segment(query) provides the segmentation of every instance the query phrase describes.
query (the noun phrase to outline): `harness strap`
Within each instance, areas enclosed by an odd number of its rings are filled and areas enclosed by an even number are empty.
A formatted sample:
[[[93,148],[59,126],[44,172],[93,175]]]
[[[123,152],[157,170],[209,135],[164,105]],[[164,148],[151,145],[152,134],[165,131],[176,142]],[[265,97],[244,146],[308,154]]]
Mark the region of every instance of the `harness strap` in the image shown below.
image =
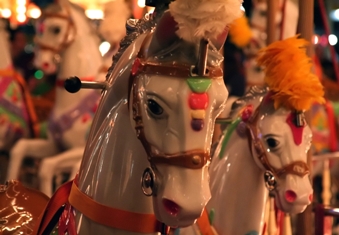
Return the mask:
[[[43,235],[46,229],[51,222],[56,213],[58,212],[60,208],[68,202],[68,197],[70,193],[72,186],[73,181],[69,181],[58,188],[58,189],[52,197],[46,206],[45,210],[43,212],[42,216],[40,216],[36,222],[32,235]]]
[[[157,220],[154,214],[145,214],[127,211],[106,206],[95,201],[87,195],[80,191],[78,187],[74,181],[73,182],[69,197],[69,202],[75,209],[79,211],[91,220],[99,224],[114,228],[131,232],[142,233],[153,233],[162,231],[162,223]]]
[[[40,132],[40,130],[37,116],[31,95],[27,87],[27,86],[26,82],[20,74],[16,72],[12,69],[6,69],[4,70],[0,70],[0,76],[5,76],[12,77],[18,82],[21,87],[23,94],[24,101],[26,106],[29,117],[29,120],[31,124],[33,131],[33,133],[34,137],[38,137]]]
[[[202,215],[197,221],[197,225],[200,231],[201,235],[217,235],[216,231],[214,229],[210,223],[206,208],[205,208]]]

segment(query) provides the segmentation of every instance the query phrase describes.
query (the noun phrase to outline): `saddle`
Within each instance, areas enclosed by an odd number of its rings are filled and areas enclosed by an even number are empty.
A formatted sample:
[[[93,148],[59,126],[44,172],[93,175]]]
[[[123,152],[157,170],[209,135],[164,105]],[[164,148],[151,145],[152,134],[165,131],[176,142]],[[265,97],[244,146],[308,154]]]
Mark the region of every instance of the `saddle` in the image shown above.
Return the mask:
[[[46,195],[36,190],[27,188],[23,186],[20,182],[15,180],[10,180],[4,185],[0,185],[0,234],[5,235],[22,234],[29,235],[33,233],[33,229],[40,216],[48,203],[49,199]]]

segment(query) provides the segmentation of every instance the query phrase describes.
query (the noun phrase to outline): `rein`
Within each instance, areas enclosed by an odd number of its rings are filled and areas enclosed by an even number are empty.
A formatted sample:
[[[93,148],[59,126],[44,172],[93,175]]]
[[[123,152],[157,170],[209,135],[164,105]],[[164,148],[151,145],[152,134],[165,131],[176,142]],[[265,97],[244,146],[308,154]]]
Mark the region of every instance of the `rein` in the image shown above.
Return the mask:
[[[38,120],[34,105],[32,99],[31,95],[27,87],[28,87],[23,77],[12,68],[8,68],[10,69],[6,69],[0,70],[0,76],[14,78],[14,79],[20,86],[23,93],[24,102],[29,116],[29,120],[33,131],[32,130],[33,134],[34,137],[38,137],[40,132],[40,129],[38,125]]]

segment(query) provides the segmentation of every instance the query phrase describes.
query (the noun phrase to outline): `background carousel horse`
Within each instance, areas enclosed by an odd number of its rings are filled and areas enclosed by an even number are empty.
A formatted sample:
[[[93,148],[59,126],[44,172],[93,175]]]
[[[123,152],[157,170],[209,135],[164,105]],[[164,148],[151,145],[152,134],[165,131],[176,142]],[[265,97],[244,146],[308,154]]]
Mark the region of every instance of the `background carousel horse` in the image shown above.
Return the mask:
[[[99,51],[99,40],[89,21],[81,9],[67,1],[60,1],[57,3],[53,4],[46,8],[38,26],[37,44],[39,48],[36,55],[36,66],[43,68],[45,72],[54,73],[57,67],[54,59],[60,59],[58,73],[55,104],[48,122],[48,140],[36,139],[22,139],[14,146],[10,153],[10,161],[7,179],[16,179],[22,160],[26,155],[35,158],[44,158],[40,166],[39,174],[41,190],[48,195],[52,195],[52,181],[54,173],[59,167],[64,169],[66,167],[72,168],[82,157],[86,141],[86,136],[91,124],[93,114],[96,108],[99,97],[99,93],[96,91],[85,90],[75,94],[70,94],[64,90],[64,80],[76,73],[81,79],[94,81],[102,62],[102,58]]]
[[[122,44],[125,51],[121,56],[107,82],[102,84],[105,91],[94,120],[86,147],[79,175],[75,180],[58,189],[47,208],[58,208],[55,203],[59,201],[62,190],[69,192],[65,197],[67,204],[59,224],[59,234],[99,234],[136,234],[145,233],[154,234],[159,231],[157,219],[169,226],[189,226],[200,216],[204,206],[210,198],[208,183],[208,160],[215,118],[222,111],[227,95],[220,67],[222,56],[216,49],[220,49],[227,33],[224,27],[241,14],[241,1],[203,1],[197,6],[190,1],[178,0],[169,4],[170,10],[163,14],[156,13],[157,18],[162,16],[154,31],[151,31],[154,25],[153,17],[143,19],[145,25],[136,24],[134,34],[129,34]],[[43,219],[39,234],[44,233],[44,227],[49,223],[49,219]],[[52,218],[54,214],[48,209],[43,218]],[[139,34],[141,28],[148,28],[144,34]],[[209,48],[206,39],[214,43]],[[67,227],[65,220],[73,221]],[[142,177],[142,192],[140,188],[140,179]],[[196,16],[202,17],[198,22]],[[134,36],[138,37],[132,42]]]
[[[25,80],[13,69],[9,48],[8,36],[6,30],[6,24],[0,19],[0,49],[1,53],[0,64],[0,154],[8,155],[8,152],[16,141],[21,138],[27,138],[38,134],[37,119],[30,95]],[[7,169],[7,163],[2,162],[0,172],[0,181],[4,180],[6,167]]]
[[[236,31],[242,34],[238,35],[235,40],[232,40],[235,44],[241,47],[245,47],[244,49],[247,59],[245,66],[246,72],[247,86],[250,87],[254,85],[264,85],[264,72],[257,66],[255,57],[260,49],[266,46],[266,42],[267,36],[266,32],[267,12],[267,0],[253,0],[254,7],[250,19],[251,32],[248,34],[246,27],[247,22],[238,25],[244,29],[236,30]],[[277,12],[275,20],[276,24],[276,39],[283,39],[294,36],[296,34],[298,18],[298,6],[293,0],[279,0],[279,9]],[[247,39],[248,35],[252,36],[248,43]]]
[[[111,65],[114,54],[118,51],[120,42],[126,35],[126,22],[129,18],[131,14],[130,10],[127,4],[124,0],[120,0],[110,1],[107,2],[104,0],[104,18],[99,27],[99,33],[105,40],[109,42],[111,46],[109,50],[103,57],[104,65],[104,69],[101,71],[104,73],[102,77],[105,78],[108,69]]]
[[[264,212],[267,195],[266,187],[275,194],[277,205],[279,209],[288,213],[301,213],[312,200],[312,187],[308,177],[309,173],[307,165],[307,152],[310,147],[312,133],[301,112],[309,109],[314,101],[324,102],[322,87],[317,77],[311,73],[311,66],[305,53],[300,47],[305,47],[306,40],[292,38],[273,43],[259,55],[259,64],[265,67],[266,81],[269,89],[254,87],[243,97],[235,102],[231,114],[233,121],[226,130],[216,149],[210,168],[211,186],[212,197],[206,207],[207,212],[197,222],[200,231],[207,232],[206,224],[212,223],[217,235],[241,234],[252,235],[262,233],[264,221]],[[195,226],[180,231],[184,234],[201,234]]]

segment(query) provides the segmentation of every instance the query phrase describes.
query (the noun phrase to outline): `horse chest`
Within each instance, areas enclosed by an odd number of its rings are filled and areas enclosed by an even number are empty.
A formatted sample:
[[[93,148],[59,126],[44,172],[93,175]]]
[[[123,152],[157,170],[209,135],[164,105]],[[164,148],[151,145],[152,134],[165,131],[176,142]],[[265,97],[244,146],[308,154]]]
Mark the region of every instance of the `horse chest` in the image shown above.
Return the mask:
[[[97,103],[99,98],[99,94],[95,91],[84,98],[73,108],[63,113],[57,117],[54,112],[52,112],[48,121],[48,130],[54,140],[60,148],[65,148],[63,141],[64,136],[65,132],[70,130],[75,127],[75,123],[79,120],[82,124],[87,126],[91,124],[92,118],[97,107]],[[77,130],[72,130],[76,133],[77,133]],[[85,138],[85,136],[82,137]]]

